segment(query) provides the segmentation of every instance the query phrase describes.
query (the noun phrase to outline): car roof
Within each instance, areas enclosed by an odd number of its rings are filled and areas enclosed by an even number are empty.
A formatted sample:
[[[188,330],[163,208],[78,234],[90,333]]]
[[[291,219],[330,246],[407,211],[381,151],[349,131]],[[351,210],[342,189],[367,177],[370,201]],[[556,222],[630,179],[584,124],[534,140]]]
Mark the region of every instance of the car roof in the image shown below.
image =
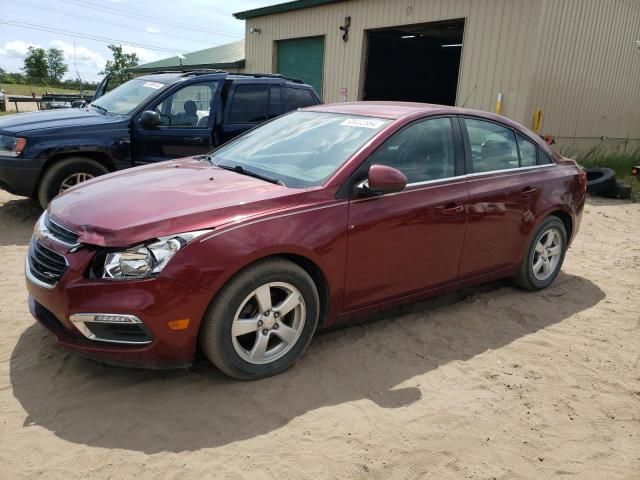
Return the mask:
[[[329,104],[322,104],[305,108],[305,110],[312,111],[350,115],[357,115],[384,118],[392,120],[397,120],[407,117],[419,117],[433,115],[464,115],[478,117],[503,124],[525,135],[536,142],[546,153],[554,158],[558,158],[559,154],[549,147],[537,134],[525,127],[503,116],[484,111],[443,105],[420,103],[388,101],[362,101],[358,102],[352,102]]]

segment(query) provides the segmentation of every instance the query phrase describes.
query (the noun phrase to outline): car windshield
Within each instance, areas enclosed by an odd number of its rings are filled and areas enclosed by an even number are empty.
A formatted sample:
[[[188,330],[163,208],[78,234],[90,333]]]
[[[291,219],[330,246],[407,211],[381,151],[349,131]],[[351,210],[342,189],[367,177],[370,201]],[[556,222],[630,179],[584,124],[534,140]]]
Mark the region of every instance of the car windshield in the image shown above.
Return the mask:
[[[130,114],[141,104],[150,97],[158,92],[166,86],[165,84],[160,82],[141,79],[133,79],[121,85],[92,102],[91,105],[97,106],[101,110],[111,113],[120,114]]]
[[[306,111],[297,111],[274,120],[249,132],[237,140],[217,150],[210,155],[211,162],[218,165],[253,172],[279,181],[289,187],[304,188],[320,185],[351,156],[391,121],[381,118]]]

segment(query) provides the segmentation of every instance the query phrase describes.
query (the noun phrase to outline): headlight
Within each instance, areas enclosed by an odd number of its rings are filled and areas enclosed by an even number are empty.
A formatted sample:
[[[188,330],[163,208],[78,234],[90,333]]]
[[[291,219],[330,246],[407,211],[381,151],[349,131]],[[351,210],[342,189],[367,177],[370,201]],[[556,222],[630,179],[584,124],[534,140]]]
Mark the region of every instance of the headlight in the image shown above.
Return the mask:
[[[26,138],[17,137],[6,135],[0,135],[0,155],[14,157],[16,157],[20,155],[26,146]]]
[[[191,241],[211,231],[212,230],[201,230],[171,236],[161,237],[146,244],[136,246],[120,251],[108,252],[104,255],[97,255],[97,262],[105,262],[100,265],[96,265],[96,271],[102,279],[138,279],[150,277],[162,271],[174,255]]]

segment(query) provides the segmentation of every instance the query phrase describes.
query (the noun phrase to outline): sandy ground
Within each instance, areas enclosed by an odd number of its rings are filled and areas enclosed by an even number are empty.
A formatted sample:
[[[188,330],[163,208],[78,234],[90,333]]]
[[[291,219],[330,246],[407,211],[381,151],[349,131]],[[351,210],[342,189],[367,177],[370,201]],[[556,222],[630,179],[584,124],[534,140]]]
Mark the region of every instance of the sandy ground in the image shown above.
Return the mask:
[[[182,479],[369,479],[455,478],[502,479],[527,478],[640,479],[640,205],[592,198],[580,233],[555,284],[542,293],[528,294],[503,283],[472,291],[467,297],[452,296],[386,313],[381,320],[318,336],[294,369],[277,377],[251,383],[232,382],[202,361],[189,371],[157,372],[105,367],[61,350],[28,313],[22,269],[27,245],[38,210],[28,201],[0,192],[0,424],[0,478],[93,479]]]

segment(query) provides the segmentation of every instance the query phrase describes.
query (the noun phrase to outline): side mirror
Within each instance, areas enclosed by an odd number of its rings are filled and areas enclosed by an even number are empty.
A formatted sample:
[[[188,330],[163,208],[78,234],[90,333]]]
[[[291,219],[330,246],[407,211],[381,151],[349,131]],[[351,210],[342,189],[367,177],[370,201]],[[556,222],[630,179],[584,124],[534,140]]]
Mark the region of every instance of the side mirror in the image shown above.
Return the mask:
[[[160,114],[154,111],[148,110],[143,112],[140,118],[140,123],[143,128],[152,128],[157,127],[160,123]]]
[[[402,172],[392,167],[378,164],[374,164],[369,168],[368,177],[366,181],[359,185],[359,190],[366,195],[379,195],[398,192],[403,190],[407,184],[407,178]]]

